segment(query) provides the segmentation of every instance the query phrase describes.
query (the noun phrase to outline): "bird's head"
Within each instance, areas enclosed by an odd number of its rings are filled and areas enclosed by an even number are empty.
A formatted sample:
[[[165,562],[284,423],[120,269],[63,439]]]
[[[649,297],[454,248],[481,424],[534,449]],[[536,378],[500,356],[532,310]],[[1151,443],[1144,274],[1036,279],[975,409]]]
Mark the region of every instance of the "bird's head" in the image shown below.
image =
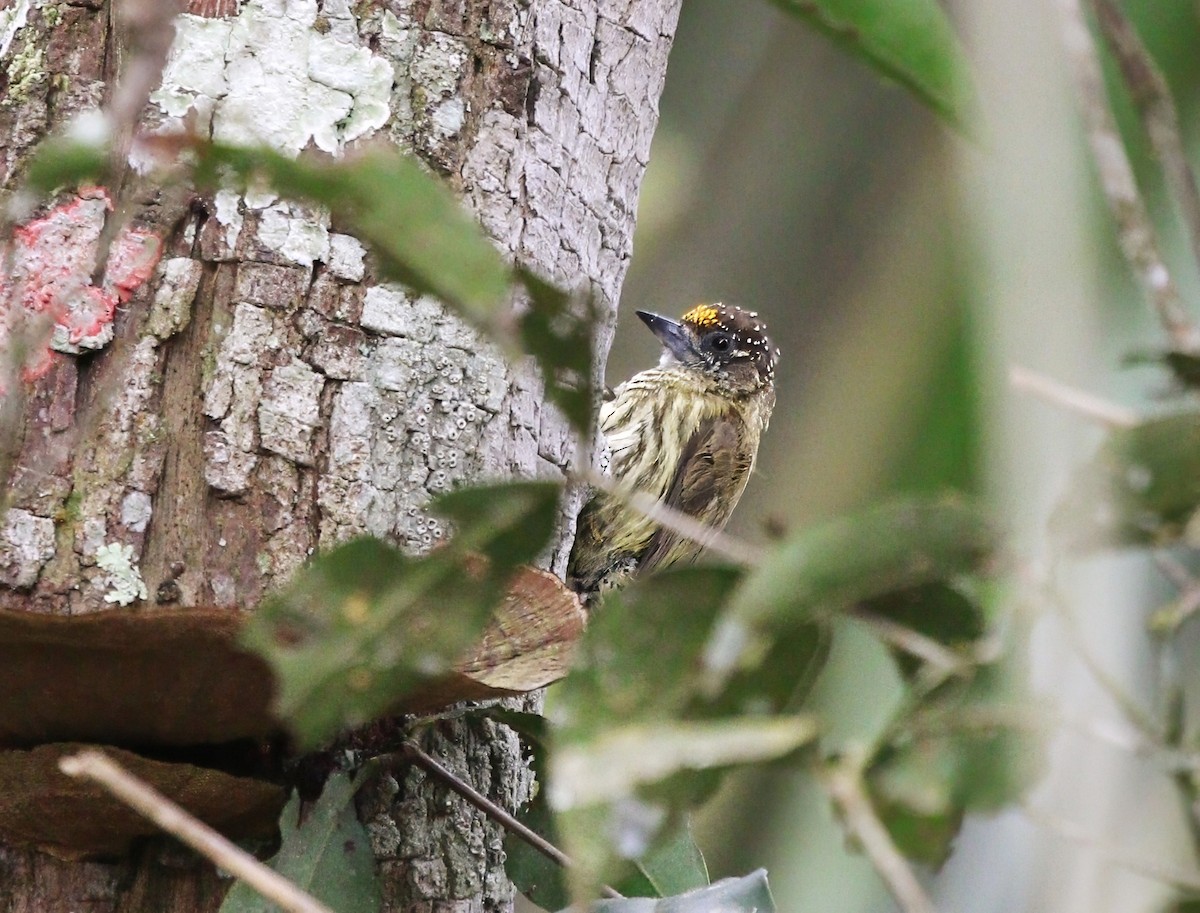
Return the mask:
[[[661,366],[679,365],[685,369],[698,372],[715,381],[721,390],[732,395],[749,395],[773,385],[775,367],[780,354],[767,335],[765,326],[756,313],[718,303],[697,305],[685,313],[679,321],[644,311],[636,312],[664,346]]]

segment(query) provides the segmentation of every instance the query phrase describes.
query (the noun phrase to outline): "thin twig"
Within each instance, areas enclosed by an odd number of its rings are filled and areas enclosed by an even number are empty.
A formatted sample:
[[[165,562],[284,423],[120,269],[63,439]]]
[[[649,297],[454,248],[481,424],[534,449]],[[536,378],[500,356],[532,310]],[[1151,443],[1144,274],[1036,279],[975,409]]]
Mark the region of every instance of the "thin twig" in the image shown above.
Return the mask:
[[[239,878],[265,898],[292,913],[334,913],[331,909],[306,893],[167,799],[98,750],[86,750],[60,759],[59,768],[69,776],[89,779],[96,782],[118,799],[228,872]]]
[[[183,0],[124,0],[113,5],[113,14],[119,17],[120,34],[126,36],[131,53],[124,66],[110,102],[105,113],[112,132],[109,165],[113,209],[107,213],[97,243],[92,275],[93,285],[102,287],[107,269],[110,249],[129,216],[128,195],[129,156],[138,120],[152,92],[160,81],[174,37],[176,16],[183,11]]]
[[[908,862],[896,846],[883,823],[879,818],[863,786],[859,768],[852,761],[844,760],[826,769],[820,779],[838,810],[847,830],[859,843],[903,913],[937,913],[933,903]]]
[[[401,747],[402,754],[418,766],[451,788],[479,810],[564,869],[572,869],[576,864],[568,855],[521,822],[514,816],[459,777],[422,749],[414,742],[408,739]],[[621,894],[607,885],[603,885],[600,892],[610,898],[622,898]]]
[[[855,618],[870,627],[881,639],[904,652],[939,670],[947,677],[958,675],[975,664],[933,639],[883,616],[860,608],[855,608],[849,613]]]
[[[1200,891],[1200,880],[1195,875],[1170,868],[1149,860],[1135,858],[1122,848],[1114,846],[1097,838],[1091,829],[1026,804],[1022,809],[1032,823],[1060,837],[1096,852],[1106,860],[1127,870],[1180,890],[1192,893]]]
[[[1091,0],[1093,10],[1107,44],[1117,62],[1154,153],[1161,165],[1165,179],[1191,242],[1194,260],[1200,268],[1200,191],[1183,145],[1177,111],[1167,84],[1123,11],[1111,0]]]
[[[690,516],[667,505],[649,494],[626,487],[597,472],[585,471],[579,475],[580,480],[610,496],[623,502],[665,528],[700,544],[711,551],[737,564],[751,566],[758,564],[764,557],[763,550],[701,522]]]
[[[1079,0],[1057,0],[1061,16],[1064,44],[1080,95],[1084,119],[1101,184],[1115,222],[1121,248],[1175,350],[1191,354],[1200,353],[1200,332],[1188,317],[1160,249],[1153,224],[1137,187],[1133,171],[1110,109],[1096,47],[1084,17]]]
[[[1162,725],[1148,712],[1107,672],[1088,646],[1084,633],[1074,613],[1052,585],[1046,592],[1047,599],[1064,625],[1065,631],[1076,654],[1094,680],[1113,702],[1131,724],[1137,728],[1149,742],[1160,747],[1164,747],[1164,733]]]
[[[1154,560],[1159,569],[1171,582],[1179,592],[1179,596],[1171,602],[1155,611],[1147,622],[1150,632],[1160,637],[1170,636],[1187,620],[1200,611],[1200,580],[1192,575],[1180,562],[1167,554],[1156,554]]]
[[[1009,384],[1015,390],[1036,396],[1065,410],[1113,429],[1134,427],[1140,420],[1136,412],[1022,366],[1012,365],[1009,370]]]

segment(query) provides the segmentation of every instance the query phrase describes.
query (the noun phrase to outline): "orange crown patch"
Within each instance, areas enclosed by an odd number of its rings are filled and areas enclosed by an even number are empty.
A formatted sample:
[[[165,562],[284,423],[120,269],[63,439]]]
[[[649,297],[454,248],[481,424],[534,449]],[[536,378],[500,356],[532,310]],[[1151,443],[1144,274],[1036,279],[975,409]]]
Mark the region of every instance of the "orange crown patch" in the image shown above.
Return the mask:
[[[694,307],[683,315],[682,320],[702,329],[717,325],[720,321],[719,309],[710,304],[701,304]]]

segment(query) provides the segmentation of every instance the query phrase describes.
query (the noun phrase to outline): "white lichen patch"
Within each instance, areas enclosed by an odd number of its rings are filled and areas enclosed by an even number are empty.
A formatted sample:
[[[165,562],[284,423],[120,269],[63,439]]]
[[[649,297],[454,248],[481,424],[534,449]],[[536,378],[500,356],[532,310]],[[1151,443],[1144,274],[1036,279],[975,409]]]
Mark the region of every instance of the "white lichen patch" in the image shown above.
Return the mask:
[[[151,334],[161,339],[166,339],[183,329],[190,320],[191,308],[196,296],[203,271],[202,263],[190,258],[178,257],[165,260],[160,265],[161,280],[152,303],[146,329]]]
[[[148,525],[152,515],[152,499],[148,493],[134,490],[128,493],[121,502],[120,515],[121,523],[129,530],[136,533],[144,532]]]
[[[107,574],[104,584],[108,589],[104,597],[104,601],[124,606],[138,600],[146,600],[149,596],[140,572],[134,561],[134,551],[132,545],[117,543],[106,543],[96,550],[95,557],[97,566]]]
[[[26,24],[28,15],[34,4],[29,0],[17,0],[17,2],[0,11],[0,58],[6,56],[16,36]]]
[[[270,371],[264,386],[262,402],[258,414],[261,448],[274,452],[302,465],[313,465],[313,437],[320,419],[320,397],[324,384],[324,378],[298,359],[289,364]]]
[[[244,217],[241,211],[241,196],[233,191],[222,190],[215,193],[214,204],[214,214],[219,224],[224,227],[224,240],[226,249],[231,252],[236,248],[237,241],[244,223]]]
[[[329,235],[329,251],[327,264],[330,272],[335,277],[355,282],[361,281],[365,274],[365,246],[357,239],[349,235],[333,233]]]
[[[311,268],[314,262],[328,260],[329,252],[328,214],[320,213],[315,216],[305,207],[282,200],[263,211],[256,239],[264,247],[282,255],[292,262]]]
[[[31,587],[36,583],[42,568],[55,555],[55,534],[53,521],[19,508],[12,508],[3,515],[3,524],[0,528],[0,583],[6,586],[20,588]]]
[[[346,143],[370,134],[386,124],[392,80],[391,65],[360,42],[349,18],[337,30],[318,31],[316,0],[246,0],[235,18],[213,19],[184,14],[176,19],[176,34],[160,86],[150,98],[168,117],[181,118],[192,111],[211,110],[213,138],[237,144],[267,144],[285,154],[296,155],[311,142],[328,153],[339,154]]]

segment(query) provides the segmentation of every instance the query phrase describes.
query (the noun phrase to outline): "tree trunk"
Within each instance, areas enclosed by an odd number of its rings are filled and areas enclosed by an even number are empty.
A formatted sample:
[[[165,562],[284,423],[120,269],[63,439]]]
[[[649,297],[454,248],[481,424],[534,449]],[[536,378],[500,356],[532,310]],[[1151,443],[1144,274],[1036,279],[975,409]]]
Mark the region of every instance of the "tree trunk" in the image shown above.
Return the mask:
[[[537,374],[526,364],[512,366],[439,304],[376,281],[360,243],[330,225],[327,215],[262,191],[197,201],[135,188],[135,224],[162,241],[162,260],[105,331],[65,345],[28,389],[20,440],[3,442],[16,455],[0,537],[0,608],[57,613],[89,613],[132,601],[136,608],[218,606],[250,610],[317,550],[366,532],[420,551],[439,531],[423,509],[431,495],[462,482],[500,476],[557,477],[581,460],[565,422],[546,406]],[[363,142],[387,140],[415,153],[448,181],[504,251],[566,287],[590,286],[611,320],[601,331],[602,358],[631,248],[638,188],[647,160],[679,0],[416,0],[350,4],[348,0],[206,0],[179,19],[170,61],[141,126],[166,131],[185,122],[221,141],[268,144],[290,155],[310,146],[339,155]],[[12,191],[35,143],[73,115],[105,103],[128,38],[110,4],[13,1],[0,11],[0,87],[0,180]],[[416,771],[362,799],[391,910],[487,911],[512,907],[498,828]],[[205,911],[217,907],[227,885],[210,869],[163,847],[112,863],[69,863],[16,847],[0,849],[0,910]],[[453,723],[426,748],[505,806],[526,799],[531,783],[512,733],[488,724]],[[87,244],[104,212],[95,194],[72,210],[65,244]],[[573,529],[568,521],[548,565],[562,573]]]

